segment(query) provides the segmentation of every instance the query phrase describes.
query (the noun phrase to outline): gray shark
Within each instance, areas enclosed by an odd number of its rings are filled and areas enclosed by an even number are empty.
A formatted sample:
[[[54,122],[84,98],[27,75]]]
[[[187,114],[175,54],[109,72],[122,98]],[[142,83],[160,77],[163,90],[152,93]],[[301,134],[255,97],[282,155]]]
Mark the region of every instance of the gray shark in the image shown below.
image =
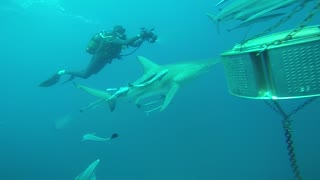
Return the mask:
[[[97,133],[90,133],[83,135],[82,140],[83,141],[96,141],[101,142],[110,140],[110,138],[107,138],[99,137],[95,134]]]
[[[228,0],[223,0],[219,1],[216,5],[216,7],[217,7],[226,2]]]
[[[285,13],[273,13],[275,14],[271,14],[260,16],[262,17],[257,17],[256,19],[248,20],[244,21],[237,25],[229,29],[228,28],[228,32],[232,31],[239,28],[247,27],[254,24],[262,22],[267,22],[267,21],[272,19],[278,17],[285,15]]]
[[[124,99],[130,102],[134,102],[134,104],[139,105],[140,101],[147,100],[153,97],[164,97],[162,102],[159,107],[155,108],[160,110],[161,113],[165,109],[166,109],[181,86],[205,73],[212,69],[213,66],[220,61],[217,59],[199,60],[191,62],[186,62],[174,64],[163,65],[159,65],[144,57],[138,55],[138,59],[143,68],[143,75],[135,81],[131,83],[127,86],[117,88],[118,90],[112,94],[108,93],[109,92],[99,90],[76,84],[77,87],[94,96],[100,98],[100,99],[97,103],[104,101],[108,102],[113,108],[116,100],[120,99]]]
[[[249,0],[251,1],[245,0],[235,0],[235,1],[223,9],[215,16],[208,13],[207,14],[208,17],[215,22],[231,20],[235,20],[248,21],[255,19],[275,10],[290,6],[291,5],[298,2],[305,3],[306,1],[302,0]],[[313,0],[308,0],[308,1],[312,1]]]
[[[76,180],[96,180],[96,176],[95,174],[96,168],[100,161],[100,159],[95,160],[93,163],[92,163],[80,174],[74,179]]]

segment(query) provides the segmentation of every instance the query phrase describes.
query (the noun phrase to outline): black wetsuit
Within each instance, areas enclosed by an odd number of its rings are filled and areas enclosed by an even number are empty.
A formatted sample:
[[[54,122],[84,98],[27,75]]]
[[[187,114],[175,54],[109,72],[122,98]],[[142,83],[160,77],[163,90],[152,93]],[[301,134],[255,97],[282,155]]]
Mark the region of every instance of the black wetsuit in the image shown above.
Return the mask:
[[[84,71],[65,71],[61,73],[60,72],[56,73],[48,79],[44,81],[39,84],[40,87],[49,87],[57,83],[60,79],[61,75],[65,74],[70,75],[70,78],[66,81],[63,84],[72,80],[76,77],[82,78],[85,79],[89,77],[94,74],[96,74],[108,63],[112,63],[113,59],[117,59],[122,58],[120,54],[123,46],[139,47],[143,42],[144,41],[142,37],[140,37],[140,35],[133,37],[129,39],[124,38],[120,39],[118,36],[105,35],[100,33],[95,36],[103,39],[102,40],[99,44],[99,48],[98,49],[93,55],[90,62]]]
[[[85,79],[89,77],[94,74],[96,74],[101,70],[103,69],[106,64],[108,64],[112,63],[113,59],[117,59],[121,58],[120,55],[123,46],[129,46],[136,47],[140,45],[141,45],[142,41],[137,41],[140,39],[138,36],[127,40],[123,40],[112,36],[108,36],[103,39],[102,44],[97,52],[92,57],[90,62],[85,70],[76,72],[70,71],[66,71],[65,74],[70,74],[73,78],[77,77]]]

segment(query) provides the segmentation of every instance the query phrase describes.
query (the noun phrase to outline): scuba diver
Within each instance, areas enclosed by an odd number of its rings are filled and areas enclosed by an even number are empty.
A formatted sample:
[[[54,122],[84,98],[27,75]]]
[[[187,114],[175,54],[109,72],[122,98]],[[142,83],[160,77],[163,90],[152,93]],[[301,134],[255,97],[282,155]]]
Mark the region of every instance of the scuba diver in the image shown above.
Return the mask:
[[[154,43],[157,39],[157,35],[153,34],[153,29],[149,30],[142,28],[139,34],[131,38],[127,38],[125,32],[126,31],[121,25],[114,26],[112,31],[103,31],[93,36],[91,40],[90,40],[86,49],[86,52],[93,55],[90,62],[86,68],[82,71],[78,71],[60,70],[48,79],[44,81],[39,84],[40,87],[49,87],[57,83],[62,75],[69,75],[70,77],[63,84],[67,82],[71,81],[76,77],[84,79],[88,79],[91,75],[96,74],[108,63],[108,64],[112,63],[113,59],[121,59],[122,56],[130,55],[141,46],[144,41],[149,41],[147,42]],[[124,47],[130,47],[128,46],[137,48],[130,53],[125,55],[121,55],[121,52]]]

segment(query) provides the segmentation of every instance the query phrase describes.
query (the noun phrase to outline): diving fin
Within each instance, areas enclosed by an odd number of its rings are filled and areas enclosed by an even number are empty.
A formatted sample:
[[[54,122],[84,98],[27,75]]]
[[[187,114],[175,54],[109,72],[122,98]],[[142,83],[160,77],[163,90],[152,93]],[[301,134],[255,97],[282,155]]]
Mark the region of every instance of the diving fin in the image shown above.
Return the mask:
[[[55,74],[48,79],[39,84],[39,87],[49,87],[55,85],[60,79],[61,75],[57,73]]]
[[[113,133],[110,138],[111,139],[113,139],[118,137],[120,136],[116,133]]]

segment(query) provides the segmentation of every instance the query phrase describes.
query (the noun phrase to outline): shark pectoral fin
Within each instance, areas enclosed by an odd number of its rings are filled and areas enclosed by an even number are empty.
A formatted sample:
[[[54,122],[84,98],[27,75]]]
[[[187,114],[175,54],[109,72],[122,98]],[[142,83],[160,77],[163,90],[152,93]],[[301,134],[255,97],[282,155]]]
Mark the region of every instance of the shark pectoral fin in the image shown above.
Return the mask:
[[[111,99],[107,101],[108,104],[111,112],[113,112],[115,110],[116,104],[116,100],[115,99]]]
[[[208,12],[204,14],[212,21],[212,22],[217,23],[217,22],[214,15]]]
[[[142,98],[138,97],[134,100],[134,104],[138,107],[140,106],[141,107],[140,101],[141,99]]]
[[[170,89],[165,96],[165,98],[161,108],[160,111],[161,112],[168,106],[172,99],[175,95],[179,88],[179,85],[178,84],[174,84]]]
[[[135,104],[138,109],[140,109],[142,106],[142,104]]]
[[[206,15],[214,24],[215,26],[216,24],[217,32],[220,33],[220,27],[219,24],[220,26],[219,21],[220,20],[216,19],[216,17],[214,15],[208,12],[207,11]]]

